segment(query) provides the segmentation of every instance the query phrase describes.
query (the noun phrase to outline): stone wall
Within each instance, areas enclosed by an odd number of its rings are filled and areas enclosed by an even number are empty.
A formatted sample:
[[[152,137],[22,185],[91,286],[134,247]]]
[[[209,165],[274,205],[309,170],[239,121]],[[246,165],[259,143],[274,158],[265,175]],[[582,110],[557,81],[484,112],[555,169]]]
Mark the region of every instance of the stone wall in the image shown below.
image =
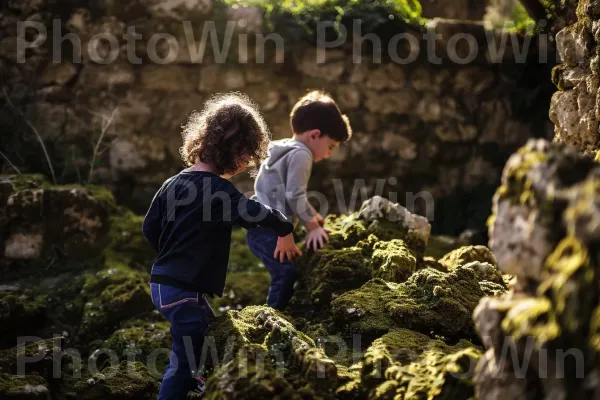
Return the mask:
[[[600,141],[599,124],[600,110],[598,100],[598,89],[600,85],[600,48],[597,44],[600,40],[600,4],[595,1],[580,1],[578,8],[578,22],[564,29],[557,34],[557,48],[561,57],[563,64],[556,67],[553,72],[553,80],[559,89],[553,96],[551,104],[550,117],[555,126],[555,141],[569,144],[576,147],[587,154],[596,155]]]
[[[13,2],[4,7],[1,26],[0,57],[4,90],[12,102],[2,109],[2,133],[3,171],[12,170],[6,158],[22,172],[51,172],[38,139],[28,123],[42,136],[58,182],[92,182],[110,185],[119,201],[142,213],[162,181],[179,170],[180,127],[192,110],[199,110],[210,94],[231,90],[242,91],[254,98],[261,106],[275,138],[290,136],[288,116],[293,103],[308,89],[322,88],[332,93],[352,123],[355,133],[353,140],[336,151],[331,160],[315,165],[311,189],[322,191],[329,199],[337,199],[332,178],[344,182],[344,198],[348,200],[356,179],[364,179],[368,194],[373,194],[378,178],[383,184],[382,196],[396,191],[397,200],[404,205],[406,192],[428,191],[436,202],[433,230],[456,234],[467,228],[481,228],[490,210],[492,193],[499,180],[501,169],[509,155],[530,137],[548,137],[551,127],[546,115],[552,87],[548,82],[549,65],[537,65],[537,51],[529,51],[526,64],[516,64],[509,48],[500,64],[491,63],[482,50],[473,62],[463,65],[445,51],[453,33],[471,33],[485,50],[486,38],[482,24],[432,20],[428,26],[442,36],[434,43],[441,65],[430,62],[424,53],[429,44],[419,38],[420,55],[414,62],[404,65],[393,62],[385,50],[380,63],[374,61],[367,42],[360,63],[349,39],[336,49],[327,50],[326,63],[317,63],[313,35],[291,41],[298,30],[288,23],[282,29],[285,47],[279,51],[267,48],[264,63],[260,63],[251,44],[246,52],[238,50],[242,34],[270,31],[261,11],[255,8],[230,8],[208,1],[158,1],[154,0],[80,8],[78,2],[60,6],[45,2]],[[50,41],[25,53],[25,63],[17,63],[17,22],[25,20],[40,21],[47,27],[49,39],[59,27],[62,35],[75,32],[82,42],[82,63],[72,62],[72,44],[64,39],[59,63],[50,62],[58,53]],[[225,20],[237,21],[229,59],[218,64],[209,41],[202,63],[190,58],[183,21],[189,19],[198,44],[206,20],[217,20],[216,29],[223,29]],[[172,63],[161,65],[153,61],[147,45],[153,33],[167,33],[175,37],[180,50]],[[387,18],[373,31],[384,39],[383,50],[394,33],[409,32],[422,39],[422,28]],[[120,40],[115,62],[104,65],[94,61],[89,49],[97,49],[101,58],[111,54],[106,40],[96,44],[90,39],[99,32],[110,33]],[[136,42],[135,54],[142,62],[132,62],[123,35],[132,25],[143,38]],[[160,40],[157,46],[157,57],[169,55],[168,41]],[[251,190],[252,181],[246,175],[235,181],[242,190]],[[30,27],[25,40],[34,41],[37,31]],[[415,210],[424,214],[424,201],[417,201]],[[331,202],[328,212],[340,211],[338,205]],[[465,54],[462,41],[456,50],[463,58]],[[61,22],[53,28],[52,19],[60,16]],[[400,48],[401,58],[407,56],[407,48]]]
[[[486,7],[489,1],[485,0],[461,0],[457,1],[453,0],[421,0],[421,3],[423,11],[423,17],[432,18],[438,17],[442,18],[468,20],[481,20],[484,15]]]

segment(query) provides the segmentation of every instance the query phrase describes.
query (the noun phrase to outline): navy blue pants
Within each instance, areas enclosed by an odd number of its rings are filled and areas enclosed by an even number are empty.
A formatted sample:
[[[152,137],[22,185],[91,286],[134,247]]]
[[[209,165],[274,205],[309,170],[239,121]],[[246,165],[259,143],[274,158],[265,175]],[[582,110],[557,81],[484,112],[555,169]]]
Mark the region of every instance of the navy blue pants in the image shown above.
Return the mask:
[[[185,399],[189,391],[195,389],[198,383],[194,376],[198,371],[204,340],[209,322],[214,316],[212,309],[205,298],[199,293],[162,284],[151,283],[151,295],[155,307],[171,324],[170,330],[172,338],[172,351],[170,357],[170,363],[165,372],[159,393],[158,400],[178,400]]]
[[[286,306],[291,298],[293,293],[293,286],[296,279],[296,275],[295,266],[287,259],[282,263],[272,257],[276,248],[278,236],[275,232],[265,228],[259,227],[260,228],[249,229],[247,235],[247,242],[250,250],[254,254],[262,261],[269,272],[271,277],[271,282],[267,298],[267,305],[276,309],[283,310]]]

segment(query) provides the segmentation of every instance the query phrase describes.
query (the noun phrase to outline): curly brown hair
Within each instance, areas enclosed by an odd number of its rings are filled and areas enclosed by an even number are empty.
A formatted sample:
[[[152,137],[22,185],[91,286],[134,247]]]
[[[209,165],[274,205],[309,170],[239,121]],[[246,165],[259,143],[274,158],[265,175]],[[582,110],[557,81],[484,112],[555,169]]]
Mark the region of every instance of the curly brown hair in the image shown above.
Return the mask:
[[[218,174],[230,173],[237,170],[241,160],[247,158],[248,166],[252,168],[251,173],[255,172],[256,167],[266,158],[268,147],[271,137],[269,130],[260,112],[257,104],[244,94],[236,92],[214,95],[205,104],[202,112],[192,112],[183,128],[183,145],[180,149],[181,156],[186,165],[191,166],[199,160],[213,166]]]
[[[341,143],[347,142],[352,137],[352,130],[347,116],[342,113],[334,100],[328,93],[318,90],[313,90],[308,93],[298,100],[294,106],[290,114],[290,124],[294,133],[300,133],[315,129],[320,130],[322,134],[331,138]]]

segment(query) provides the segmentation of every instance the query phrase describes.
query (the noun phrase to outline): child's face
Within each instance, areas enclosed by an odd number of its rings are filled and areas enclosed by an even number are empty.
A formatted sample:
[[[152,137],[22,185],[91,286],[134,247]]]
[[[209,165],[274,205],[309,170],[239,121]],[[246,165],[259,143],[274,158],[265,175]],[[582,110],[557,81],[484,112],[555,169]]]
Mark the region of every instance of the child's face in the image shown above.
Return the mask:
[[[321,161],[329,158],[336,147],[339,146],[340,142],[336,141],[328,136],[322,134],[317,130],[310,133],[309,137],[309,141],[308,145],[313,154],[313,158],[315,162]]]

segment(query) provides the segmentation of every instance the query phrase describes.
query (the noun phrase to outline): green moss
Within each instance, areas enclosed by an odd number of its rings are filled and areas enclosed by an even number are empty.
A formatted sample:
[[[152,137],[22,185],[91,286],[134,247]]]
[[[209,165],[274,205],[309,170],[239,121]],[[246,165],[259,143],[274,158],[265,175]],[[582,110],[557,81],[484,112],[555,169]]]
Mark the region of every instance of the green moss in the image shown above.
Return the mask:
[[[86,302],[84,308],[80,329],[80,333],[84,335],[96,335],[104,333],[117,326],[122,319],[146,312],[152,311],[153,307],[151,302],[148,282],[149,278],[148,274],[128,267],[122,264],[115,263],[109,265],[104,269],[87,277],[81,293]]]
[[[500,284],[486,281],[483,288],[478,280],[480,273],[473,264],[459,267],[450,273],[443,273],[429,268],[417,271],[406,282],[397,284],[377,279],[371,280],[359,289],[348,292],[335,299],[331,305],[335,323],[345,335],[362,334],[371,339],[375,338],[395,327],[406,327],[420,332],[437,334],[450,337],[467,337],[474,336],[474,330],[471,318],[474,308],[485,294],[484,289],[494,286],[500,292],[506,289]]]
[[[26,365],[26,374],[35,373],[45,378],[49,378],[53,376],[53,358],[56,353],[60,352],[61,348],[61,337],[34,342],[27,342],[15,347],[5,350],[0,351],[0,373],[17,374],[18,360],[26,358],[29,360]],[[34,357],[38,361],[33,361]]]
[[[370,278],[372,272],[369,261],[360,247],[352,247],[335,250],[327,246],[317,252],[306,251],[304,256],[296,262],[298,272],[308,289],[311,298],[314,303],[327,305],[332,298],[348,290],[358,288]]]
[[[166,321],[155,322],[139,320],[134,320],[126,323],[124,327],[114,332],[104,343],[104,347],[114,350],[121,359],[125,359],[128,354],[136,354],[136,360],[146,363],[146,361],[153,351],[160,349],[171,349],[172,343],[170,332],[170,324]],[[163,352],[154,361],[158,373],[164,372],[169,362],[168,356]]]
[[[472,379],[477,362],[481,355],[481,350],[464,340],[451,347],[439,340],[432,340],[428,336],[405,329],[395,329],[373,342],[362,359],[361,390],[370,398],[383,398],[463,399],[472,397],[474,393],[474,385]]]
[[[49,392],[46,380],[42,377],[33,375],[23,376],[19,376],[0,373],[0,398],[15,399],[22,399],[33,400],[37,399],[44,400],[49,398]]]
[[[228,399],[233,392],[237,398],[262,398],[266,396],[287,396],[295,392],[303,392],[312,399],[328,393],[332,394],[337,386],[337,369],[331,360],[327,358],[322,349],[316,348],[313,340],[299,330],[280,313],[268,307],[247,307],[240,311],[229,311],[215,320],[211,325],[208,336],[214,338],[217,349],[222,352],[219,356],[220,363],[207,384],[208,399]],[[318,378],[319,370],[324,374],[325,379]]]
[[[366,17],[375,13],[392,14],[396,17],[413,24],[420,24],[425,21],[421,16],[422,9],[419,0],[402,0],[362,2],[358,0],[334,0],[330,1],[314,0],[304,0],[294,1],[284,0],[268,1],[260,0],[252,2],[252,6],[257,6],[265,9],[267,18],[272,28],[283,15],[291,15],[295,22],[306,29],[310,28],[311,24],[327,19],[331,16],[339,22],[344,15],[362,15]],[[239,0],[226,0],[226,4],[238,4]]]
[[[92,377],[87,377],[81,380],[74,386],[77,393],[77,398],[83,400],[89,400],[120,399],[124,400],[151,399],[155,398],[157,389],[157,383],[142,363],[122,361],[119,365],[107,368]]]
[[[493,253],[485,246],[478,245],[476,246],[464,246],[450,252],[440,259],[439,262],[441,264],[449,270],[453,270],[459,266],[475,261],[488,263],[494,266],[497,265],[496,259]]]
[[[402,282],[408,279],[416,269],[416,258],[413,252],[407,246],[405,242],[399,239],[395,239],[387,242],[379,242],[374,245],[371,263],[373,270],[373,277],[392,282]]]
[[[45,176],[41,174],[24,174],[22,175],[5,175],[0,178],[0,183],[6,184],[10,185],[13,192],[31,189],[44,188],[49,187],[50,185]]]
[[[279,374],[272,363],[268,361],[269,357],[268,351],[258,344],[247,344],[243,350],[236,354],[235,358],[220,368],[207,382],[205,398],[209,400],[223,400],[230,399],[235,392],[235,399],[279,398],[294,399],[301,399],[291,384]]]

